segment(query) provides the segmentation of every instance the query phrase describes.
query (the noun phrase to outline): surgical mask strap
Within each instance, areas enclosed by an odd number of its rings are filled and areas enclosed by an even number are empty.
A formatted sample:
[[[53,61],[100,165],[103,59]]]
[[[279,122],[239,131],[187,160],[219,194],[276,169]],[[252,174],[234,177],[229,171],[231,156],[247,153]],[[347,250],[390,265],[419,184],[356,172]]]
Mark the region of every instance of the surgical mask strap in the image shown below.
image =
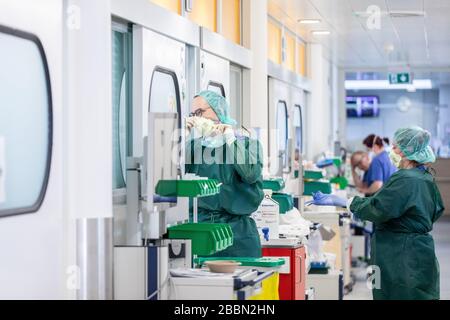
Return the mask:
[[[375,153],[374,148],[375,145],[378,137],[379,136],[375,135],[373,141],[371,150],[374,154]]]

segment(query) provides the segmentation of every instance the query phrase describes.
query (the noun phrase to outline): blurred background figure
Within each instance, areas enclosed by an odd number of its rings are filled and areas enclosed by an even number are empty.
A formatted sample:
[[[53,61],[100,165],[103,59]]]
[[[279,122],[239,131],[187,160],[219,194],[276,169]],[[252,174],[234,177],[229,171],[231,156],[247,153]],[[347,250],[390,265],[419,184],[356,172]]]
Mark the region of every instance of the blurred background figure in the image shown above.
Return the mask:
[[[386,149],[389,144],[389,138],[382,138],[376,135],[372,134],[364,139],[363,143],[367,148],[368,152],[359,151],[354,153],[351,158],[352,174],[355,184],[358,190],[368,196],[375,194],[389,179],[393,173],[397,170],[389,159],[389,155]],[[356,168],[364,172],[362,179]]]

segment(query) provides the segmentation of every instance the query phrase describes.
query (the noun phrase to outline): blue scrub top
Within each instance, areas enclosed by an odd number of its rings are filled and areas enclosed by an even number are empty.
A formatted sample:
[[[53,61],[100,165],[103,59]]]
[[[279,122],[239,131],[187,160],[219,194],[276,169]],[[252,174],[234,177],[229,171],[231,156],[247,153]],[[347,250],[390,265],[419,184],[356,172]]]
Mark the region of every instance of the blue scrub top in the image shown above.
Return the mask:
[[[382,153],[373,158],[370,166],[368,170],[364,175],[363,180],[369,188],[373,182],[378,181],[382,181],[384,185],[389,179],[393,173],[397,172],[397,169],[392,163],[387,152],[383,151]]]

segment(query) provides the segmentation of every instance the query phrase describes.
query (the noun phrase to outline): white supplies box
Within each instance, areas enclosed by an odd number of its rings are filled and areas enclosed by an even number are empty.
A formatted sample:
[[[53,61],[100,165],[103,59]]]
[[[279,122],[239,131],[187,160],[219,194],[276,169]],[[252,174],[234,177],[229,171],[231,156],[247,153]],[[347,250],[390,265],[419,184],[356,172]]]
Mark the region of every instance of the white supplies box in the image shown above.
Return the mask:
[[[263,228],[269,228],[269,239],[279,239],[279,207],[278,203],[268,196],[266,196],[261,203],[257,211],[252,214],[252,217],[254,220],[258,229],[261,239],[264,239]]]

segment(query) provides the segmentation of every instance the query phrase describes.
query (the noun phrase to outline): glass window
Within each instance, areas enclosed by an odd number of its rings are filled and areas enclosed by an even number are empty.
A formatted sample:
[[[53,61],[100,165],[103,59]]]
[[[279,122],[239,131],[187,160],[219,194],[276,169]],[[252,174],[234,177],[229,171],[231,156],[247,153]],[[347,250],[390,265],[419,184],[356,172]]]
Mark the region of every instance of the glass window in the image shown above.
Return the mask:
[[[150,112],[155,113],[178,113],[178,109],[180,108],[178,98],[178,86],[176,76],[173,72],[158,68],[153,73],[151,88],[150,99]]]
[[[225,90],[223,85],[219,83],[211,81],[208,84],[207,90],[209,90],[215,92],[220,95],[226,98]]]
[[[279,101],[277,107],[277,119],[276,117],[277,125],[277,134],[278,154],[283,154],[283,166],[286,167],[287,165],[287,156],[288,134],[288,121],[287,104],[283,101]]]
[[[180,132],[176,129],[181,129],[181,107],[178,82],[176,74],[172,71],[157,67],[153,74],[150,91],[150,111],[154,120],[153,127],[153,134],[149,134],[149,139],[153,139],[153,146],[154,150],[158,150],[158,155],[155,157],[153,170],[154,174],[154,186],[156,186],[157,182],[162,179],[166,180],[177,179],[177,163],[172,158],[172,154],[179,154],[179,140],[176,134]]]
[[[300,154],[304,153],[303,152],[303,128],[302,113],[301,106],[299,105],[295,105],[294,108],[294,118],[295,138],[295,149],[299,151]]]
[[[126,31],[118,31],[114,30],[112,33],[112,88],[113,126],[113,189],[118,189],[125,188],[126,184],[126,162],[127,156],[131,155],[129,148],[130,145],[129,140],[131,136],[129,132],[130,126],[128,125],[131,111],[131,88],[130,84],[131,80],[131,55],[130,51],[131,43],[131,34]]]
[[[49,71],[44,51],[41,43],[38,38],[30,34],[0,26],[0,162],[0,216],[36,212],[42,204],[45,194],[49,177],[52,146],[52,104]]]

